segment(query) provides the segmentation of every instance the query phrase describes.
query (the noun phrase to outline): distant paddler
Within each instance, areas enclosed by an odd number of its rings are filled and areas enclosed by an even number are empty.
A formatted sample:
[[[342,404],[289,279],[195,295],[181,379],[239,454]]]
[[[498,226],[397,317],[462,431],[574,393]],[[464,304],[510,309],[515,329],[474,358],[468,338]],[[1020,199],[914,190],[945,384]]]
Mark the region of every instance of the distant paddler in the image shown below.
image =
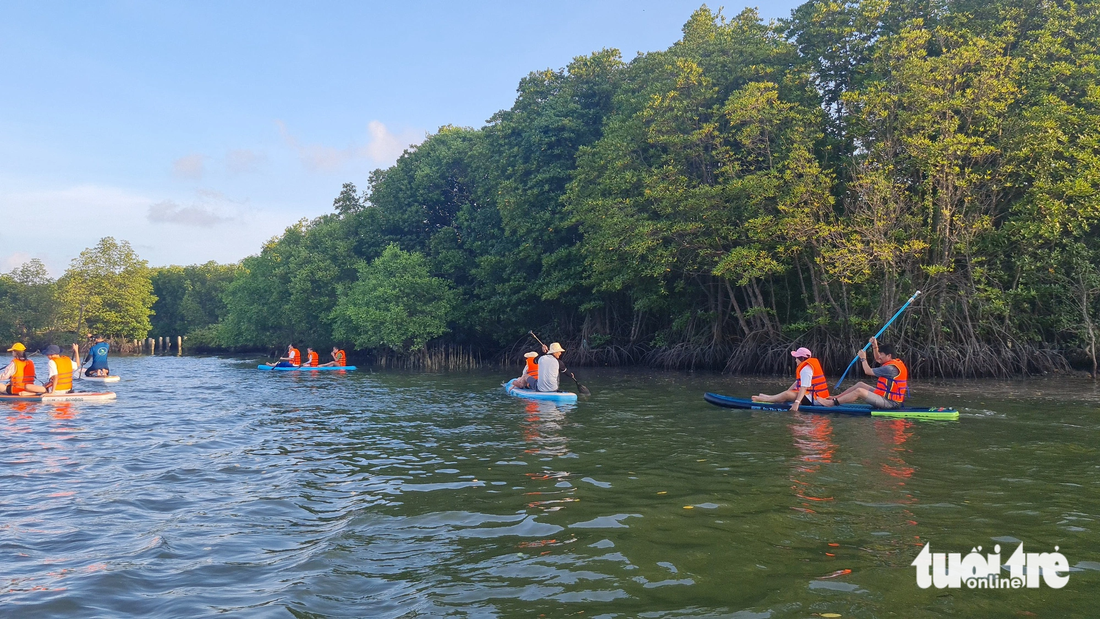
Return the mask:
[[[856,353],[862,363],[864,374],[879,378],[874,387],[862,382],[856,384],[837,396],[821,403],[827,406],[848,404],[859,401],[869,404],[875,409],[884,410],[896,409],[903,405],[908,393],[908,370],[902,360],[895,358],[893,347],[889,344],[880,344],[874,336],[869,341],[872,347],[873,357],[879,367],[873,368],[868,364],[866,351],[862,349]]]
[[[300,367],[301,363],[301,353],[292,343],[288,345],[287,352],[287,356],[279,358],[278,363],[273,367]]]
[[[72,389],[74,374],[79,372],[79,346],[75,342],[72,346],[72,357],[62,356],[60,347],[56,345],[49,345],[44,353],[48,358],[49,377],[45,387],[47,393],[63,394],[69,393]]]
[[[310,347],[307,347],[307,352],[305,366],[308,367],[319,367],[319,354]]]
[[[8,381],[4,392],[9,395],[24,395],[29,396],[38,395],[46,392],[46,388],[35,384],[36,374],[34,363],[26,357],[26,349],[23,344],[17,342],[7,351],[12,353],[12,360],[0,373],[0,382]]]
[[[546,354],[539,356],[537,361],[538,377],[535,381],[528,381],[529,385],[528,389],[543,392],[554,392],[559,391],[560,375],[569,372],[559,360],[565,350],[558,342],[553,342],[548,348]]]
[[[795,371],[796,379],[789,389],[775,395],[759,394],[752,397],[752,401],[772,403],[792,402],[791,411],[798,411],[800,405],[821,405],[825,399],[829,398],[829,391],[821,363],[812,354],[808,348],[800,347],[790,353],[798,365]]]
[[[105,377],[109,375],[108,359],[109,345],[101,334],[93,337],[89,336],[94,342],[80,365],[82,366],[91,362],[91,364],[85,372],[85,376],[94,377]]]
[[[340,349],[336,346],[332,346],[331,354],[333,361],[322,364],[318,367],[347,367],[347,362],[345,350]]]

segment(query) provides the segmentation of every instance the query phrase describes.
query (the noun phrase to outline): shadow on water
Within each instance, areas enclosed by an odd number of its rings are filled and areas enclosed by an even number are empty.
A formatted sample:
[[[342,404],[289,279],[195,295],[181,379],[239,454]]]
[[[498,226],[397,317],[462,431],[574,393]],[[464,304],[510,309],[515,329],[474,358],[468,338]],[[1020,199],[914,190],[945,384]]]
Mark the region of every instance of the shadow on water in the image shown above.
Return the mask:
[[[1088,379],[1048,378],[1013,382],[945,381],[914,384],[915,403],[957,405],[963,414],[956,423],[727,410],[702,402],[704,390],[737,395],[780,390],[787,379],[586,368],[582,380],[594,393],[571,406],[506,396],[501,373],[260,373],[251,360],[204,357],[119,358],[116,403],[52,405],[7,402],[3,412],[3,471],[1,601],[12,614],[27,616],[360,616],[385,617],[436,616],[758,617],[853,616],[1086,616],[1098,598],[1100,393]],[[950,553],[1021,539],[1030,553],[1060,549],[1078,569],[1064,589],[997,591],[918,589],[911,563],[925,542]]]

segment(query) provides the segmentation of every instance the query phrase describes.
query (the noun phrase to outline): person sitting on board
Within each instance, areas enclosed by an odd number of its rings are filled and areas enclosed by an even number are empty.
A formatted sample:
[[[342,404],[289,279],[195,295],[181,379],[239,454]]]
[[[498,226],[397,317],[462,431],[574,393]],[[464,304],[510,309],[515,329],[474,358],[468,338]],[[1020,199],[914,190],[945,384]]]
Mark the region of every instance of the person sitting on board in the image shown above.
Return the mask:
[[[293,343],[288,345],[287,356],[280,358],[274,367],[300,367],[301,363],[301,354],[299,350],[294,347]]]
[[[797,363],[795,381],[788,390],[775,395],[759,394],[752,397],[752,401],[773,403],[792,402],[791,411],[798,411],[800,405],[820,405],[824,399],[829,398],[828,386],[820,363],[808,348],[800,347],[790,353]]]
[[[319,367],[319,357],[318,353],[314,351],[311,347],[307,347],[306,363],[303,365],[310,367]]]
[[[513,381],[513,387],[520,389],[537,389],[538,371],[537,359],[540,356],[538,352],[531,351],[524,354],[525,364],[524,372],[518,378]]]
[[[49,345],[44,353],[48,358],[49,377],[45,387],[47,393],[63,394],[72,391],[74,372],[79,372],[79,345],[74,343],[72,350],[72,357],[62,356],[60,347],[56,345]]]
[[[889,344],[880,344],[873,336],[870,340],[874,358],[879,367],[871,368],[867,360],[866,350],[861,349],[857,354],[861,360],[864,372],[868,376],[878,377],[877,384],[873,387],[863,382],[859,382],[842,393],[822,403],[827,406],[848,404],[861,401],[878,410],[890,410],[902,407],[908,392],[908,369],[901,360],[894,357],[894,348]]]
[[[529,381],[529,389],[544,392],[555,392],[559,390],[559,381],[560,375],[567,372],[564,364],[560,363],[560,357],[565,351],[558,342],[553,342],[549,347],[546,354],[540,356],[537,363],[538,377],[536,381]]]
[[[36,374],[34,363],[26,357],[26,349],[23,344],[17,342],[7,351],[12,352],[13,359],[0,373],[0,381],[9,381],[5,388],[4,393],[11,395],[18,395],[31,396],[45,393],[45,388],[35,384]]]
[[[109,375],[108,359],[109,345],[104,339],[102,335],[95,335],[94,341],[82,363],[81,366],[91,361],[91,364],[85,372],[85,376],[94,377],[104,377]]]
[[[322,364],[318,367],[347,367],[346,358],[346,352],[336,346],[333,346],[331,354],[333,361]]]

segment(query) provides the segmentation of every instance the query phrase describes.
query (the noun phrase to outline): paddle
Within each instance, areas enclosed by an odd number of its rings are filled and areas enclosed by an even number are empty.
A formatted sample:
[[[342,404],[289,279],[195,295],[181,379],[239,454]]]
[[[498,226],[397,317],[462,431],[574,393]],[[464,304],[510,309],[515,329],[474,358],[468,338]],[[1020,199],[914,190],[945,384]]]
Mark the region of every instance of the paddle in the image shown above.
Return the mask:
[[[919,289],[909,299],[873,337],[877,340],[882,334],[907,308],[917,297],[920,293]],[[833,388],[833,390],[839,390],[840,385],[853,365],[859,358],[858,353],[849,364],[839,380]],[[865,351],[871,346],[870,342],[864,345],[862,350]]]
[[[570,372],[568,375],[574,382],[577,386],[579,391],[582,395],[591,395],[591,392],[588,388],[581,384],[579,382],[575,377],[574,373]],[[529,334],[542,346],[546,346],[533,332],[529,330]]]

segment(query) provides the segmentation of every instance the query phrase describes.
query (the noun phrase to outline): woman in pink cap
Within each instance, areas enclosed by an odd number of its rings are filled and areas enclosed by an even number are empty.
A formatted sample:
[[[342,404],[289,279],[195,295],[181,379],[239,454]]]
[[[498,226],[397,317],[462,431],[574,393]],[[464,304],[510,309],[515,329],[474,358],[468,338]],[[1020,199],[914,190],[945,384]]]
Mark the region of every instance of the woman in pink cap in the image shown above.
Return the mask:
[[[821,364],[812,354],[810,350],[804,347],[800,347],[790,353],[798,364],[796,371],[796,379],[788,390],[775,395],[759,394],[752,397],[752,401],[773,403],[786,402],[792,402],[791,411],[797,411],[800,405],[810,405],[819,404],[830,397],[828,387]]]

